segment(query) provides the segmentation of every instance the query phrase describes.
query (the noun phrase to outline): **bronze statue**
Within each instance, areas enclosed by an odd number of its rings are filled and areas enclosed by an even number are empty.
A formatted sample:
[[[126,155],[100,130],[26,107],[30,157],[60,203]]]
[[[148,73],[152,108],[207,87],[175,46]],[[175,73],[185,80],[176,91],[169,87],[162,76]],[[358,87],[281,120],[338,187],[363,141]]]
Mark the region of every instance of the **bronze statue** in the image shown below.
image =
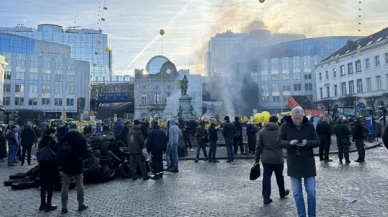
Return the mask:
[[[188,80],[185,74],[181,82],[181,92],[182,96],[187,95],[188,84]]]

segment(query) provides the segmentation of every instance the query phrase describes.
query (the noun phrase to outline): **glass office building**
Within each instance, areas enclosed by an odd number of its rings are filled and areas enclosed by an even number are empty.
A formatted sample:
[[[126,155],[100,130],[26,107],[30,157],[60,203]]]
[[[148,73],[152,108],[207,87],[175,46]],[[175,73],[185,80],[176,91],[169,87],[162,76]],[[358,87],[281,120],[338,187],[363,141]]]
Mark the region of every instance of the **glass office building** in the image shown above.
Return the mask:
[[[62,26],[50,24],[40,24],[37,29],[29,28],[19,25],[13,28],[4,27],[0,27],[0,32],[18,35],[34,39],[47,41],[70,46],[71,48],[71,57],[78,60],[88,61],[90,64],[90,73],[93,77],[92,80],[103,81],[108,76],[110,77],[112,73],[112,52],[110,48],[110,40],[107,34],[104,34],[98,30],[86,29],[78,29],[78,27],[73,27],[63,28]]]

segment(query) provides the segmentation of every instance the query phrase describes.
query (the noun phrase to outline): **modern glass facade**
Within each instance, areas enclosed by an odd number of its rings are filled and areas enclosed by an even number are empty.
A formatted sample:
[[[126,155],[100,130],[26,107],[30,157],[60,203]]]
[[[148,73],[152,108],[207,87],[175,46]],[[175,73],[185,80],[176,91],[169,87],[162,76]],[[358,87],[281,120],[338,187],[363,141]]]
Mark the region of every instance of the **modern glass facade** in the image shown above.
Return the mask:
[[[90,72],[93,77],[101,77],[96,79],[101,81],[103,76],[110,76],[112,73],[112,52],[110,49],[110,41],[107,34],[102,34],[99,30],[69,28],[65,29],[61,26],[50,24],[40,24],[37,29],[23,27],[22,25],[14,28],[10,28],[0,27],[0,32],[13,34],[35,39],[48,41],[70,46],[71,48],[71,57],[78,60],[82,60],[90,62]]]

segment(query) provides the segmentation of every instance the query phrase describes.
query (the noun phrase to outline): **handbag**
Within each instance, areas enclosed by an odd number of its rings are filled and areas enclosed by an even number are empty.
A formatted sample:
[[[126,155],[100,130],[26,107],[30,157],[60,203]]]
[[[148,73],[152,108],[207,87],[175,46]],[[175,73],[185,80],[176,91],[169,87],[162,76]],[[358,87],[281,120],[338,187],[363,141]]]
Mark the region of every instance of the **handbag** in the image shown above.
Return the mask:
[[[255,180],[260,177],[261,173],[260,165],[259,163],[255,163],[252,167],[250,173],[250,180],[253,180],[251,181]]]
[[[49,145],[47,146],[46,146],[37,152],[37,159],[39,163],[42,162],[52,163],[56,163],[57,161],[57,154],[55,153],[54,152]]]

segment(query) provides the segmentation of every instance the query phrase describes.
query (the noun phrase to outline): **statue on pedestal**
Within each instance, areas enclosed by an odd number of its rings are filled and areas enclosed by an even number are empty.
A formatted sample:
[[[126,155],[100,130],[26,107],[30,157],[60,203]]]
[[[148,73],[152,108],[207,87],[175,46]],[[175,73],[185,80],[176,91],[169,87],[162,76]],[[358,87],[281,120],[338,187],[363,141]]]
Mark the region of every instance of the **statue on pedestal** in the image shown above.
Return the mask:
[[[182,96],[187,95],[188,84],[188,80],[185,74],[181,82],[181,92]]]
[[[182,111],[182,106],[179,106],[177,117],[182,117],[182,115],[183,109]]]

